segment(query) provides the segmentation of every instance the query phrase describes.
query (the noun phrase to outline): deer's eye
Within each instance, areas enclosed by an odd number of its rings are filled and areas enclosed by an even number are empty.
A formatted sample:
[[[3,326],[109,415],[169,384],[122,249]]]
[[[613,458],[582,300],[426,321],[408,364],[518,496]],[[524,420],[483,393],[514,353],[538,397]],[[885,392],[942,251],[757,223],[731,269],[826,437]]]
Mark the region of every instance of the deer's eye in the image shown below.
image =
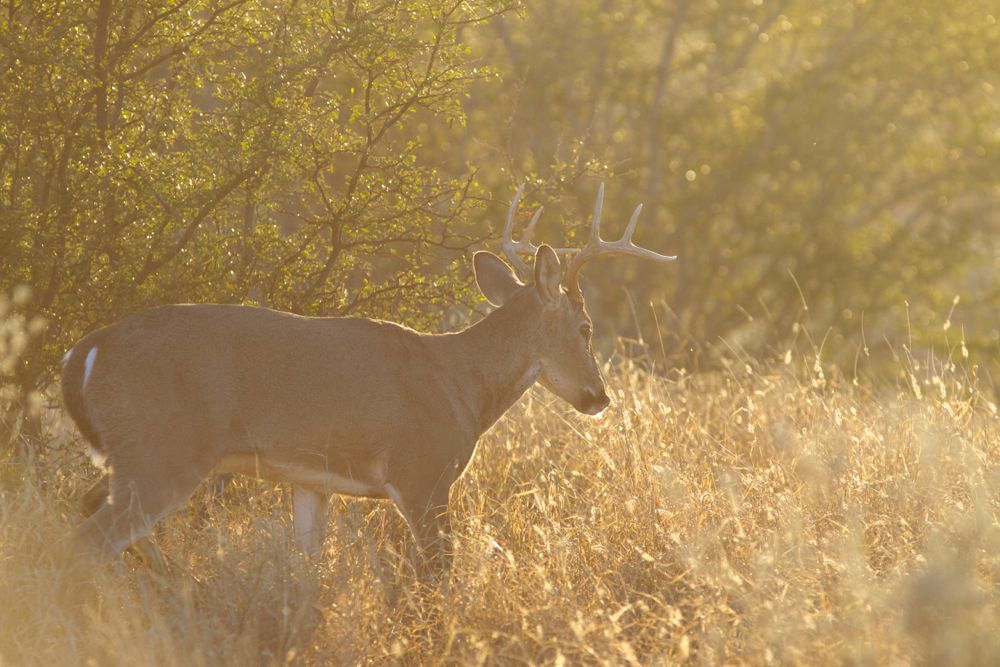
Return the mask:
[[[580,326],[580,332],[583,338],[589,341],[592,335],[592,325],[585,323]]]

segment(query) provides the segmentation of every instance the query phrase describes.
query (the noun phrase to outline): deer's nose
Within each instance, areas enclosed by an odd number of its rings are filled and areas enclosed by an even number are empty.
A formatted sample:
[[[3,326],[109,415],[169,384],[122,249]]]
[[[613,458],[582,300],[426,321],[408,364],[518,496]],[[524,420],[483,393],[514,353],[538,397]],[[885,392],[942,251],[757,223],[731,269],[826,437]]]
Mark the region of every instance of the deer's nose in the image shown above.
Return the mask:
[[[600,412],[606,408],[610,403],[610,399],[607,395],[603,387],[599,389],[593,389],[585,390],[583,399],[581,403],[581,411],[592,415]]]

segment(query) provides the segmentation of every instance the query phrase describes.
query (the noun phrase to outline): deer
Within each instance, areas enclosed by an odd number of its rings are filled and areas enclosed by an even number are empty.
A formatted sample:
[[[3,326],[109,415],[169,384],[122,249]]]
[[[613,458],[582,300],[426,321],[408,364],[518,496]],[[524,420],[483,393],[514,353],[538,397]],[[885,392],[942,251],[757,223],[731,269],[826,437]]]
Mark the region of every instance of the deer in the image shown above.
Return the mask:
[[[105,474],[84,497],[83,519],[71,537],[102,560],[109,560],[149,535],[160,520],[184,504],[212,472],[239,473],[292,486],[292,529],[300,550],[313,557],[321,554],[329,502],[334,494],[391,500],[411,531],[422,572],[449,572],[452,555],[448,505],[450,488],[469,466],[480,438],[536,381],[587,416],[602,413],[611,403],[591,343],[593,327],[579,282],[582,267],[601,255],[624,255],[662,263],[676,259],[633,244],[632,237],[643,205],[636,206],[620,241],[604,241],[600,231],[605,185],[599,185],[588,241],[580,250],[530,242],[543,208],[537,209],[518,241],[513,239],[514,219],[525,187],[520,185],[508,209],[500,243],[508,262],[486,250],[473,254],[474,279],[493,311],[462,331],[438,334],[421,333],[396,323],[357,317],[307,317],[255,306],[212,304],[180,304],[154,307],[86,335],[65,354],[61,382],[63,404]]]

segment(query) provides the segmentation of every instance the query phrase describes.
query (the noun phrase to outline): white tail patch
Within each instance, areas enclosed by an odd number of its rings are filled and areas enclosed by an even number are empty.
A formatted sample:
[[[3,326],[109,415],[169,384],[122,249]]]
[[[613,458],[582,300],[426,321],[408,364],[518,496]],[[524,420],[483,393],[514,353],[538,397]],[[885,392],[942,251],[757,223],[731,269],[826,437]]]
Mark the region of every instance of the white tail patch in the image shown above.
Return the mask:
[[[92,372],[97,353],[97,348],[95,345],[88,353],[85,359],[85,364],[81,391],[86,388],[89,379]]]
[[[106,472],[108,471],[107,460],[107,456],[93,447],[92,445],[87,444],[88,453],[92,464],[95,467]]]

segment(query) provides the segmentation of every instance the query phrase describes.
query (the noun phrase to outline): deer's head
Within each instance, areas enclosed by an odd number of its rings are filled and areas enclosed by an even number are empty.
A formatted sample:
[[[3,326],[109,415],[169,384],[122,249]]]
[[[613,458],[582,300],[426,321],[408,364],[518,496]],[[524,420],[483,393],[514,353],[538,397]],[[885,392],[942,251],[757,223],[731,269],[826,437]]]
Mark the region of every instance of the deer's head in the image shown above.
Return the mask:
[[[590,238],[584,248],[553,248],[547,245],[534,246],[530,241],[542,209],[536,210],[519,242],[512,239],[513,220],[524,187],[519,188],[509,208],[502,236],[502,247],[510,265],[494,254],[484,251],[475,253],[474,264],[477,282],[487,299],[495,305],[501,306],[515,298],[529,298],[539,303],[537,350],[541,371],[538,379],[546,387],[584,413],[595,415],[603,411],[610,402],[591,344],[592,324],[578,280],[581,268],[592,259],[603,254],[624,254],[660,262],[673,261],[675,257],[661,255],[633,244],[631,240],[642,206],[637,206],[621,239],[613,243],[600,239],[600,226],[604,189],[603,183],[599,190],[592,221]],[[520,258],[521,253],[533,257],[532,266]]]

